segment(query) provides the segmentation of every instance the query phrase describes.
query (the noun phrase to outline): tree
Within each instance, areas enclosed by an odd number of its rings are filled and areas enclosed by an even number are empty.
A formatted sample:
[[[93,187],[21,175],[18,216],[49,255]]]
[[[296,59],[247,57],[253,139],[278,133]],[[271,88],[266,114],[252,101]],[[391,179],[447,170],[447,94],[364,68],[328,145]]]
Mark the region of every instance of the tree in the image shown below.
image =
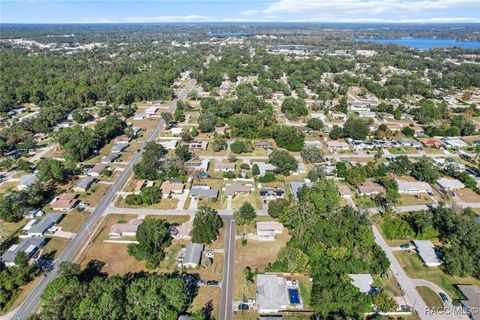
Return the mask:
[[[407,126],[403,128],[402,131],[403,134],[408,137],[413,137],[415,134],[415,130],[408,126]]]
[[[322,161],[323,159],[323,153],[322,149],[317,147],[311,146],[305,146],[302,150],[301,155],[302,159],[306,162],[309,163],[318,163]]]
[[[141,161],[134,166],[133,170],[136,178],[145,179],[149,179],[153,180],[159,178],[159,171],[162,167],[165,161],[164,157],[168,152],[163,146],[153,141],[146,143]]]
[[[164,112],[161,114],[161,118],[164,120],[167,127],[170,125],[173,120],[173,117],[171,113],[169,112]]]
[[[376,307],[378,311],[383,312],[389,312],[394,311],[398,309],[398,305],[396,301],[391,297],[388,294],[385,290],[381,289],[379,292],[375,293],[372,297],[373,303]]]
[[[424,181],[430,183],[435,183],[436,181],[440,176],[440,175],[439,171],[431,161],[426,157],[422,157],[418,162],[414,164],[411,172],[412,176],[413,176],[419,180]]]
[[[216,119],[215,115],[202,113],[198,118],[198,122],[199,126],[198,127],[201,132],[211,132],[215,129]]]
[[[45,182],[51,181],[54,182],[64,182],[67,178],[69,173],[62,162],[54,159],[49,159],[47,160],[42,160],[38,163],[36,167],[37,171],[36,175],[40,181]]]
[[[342,178],[346,178],[348,174],[348,168],[346,163],[342,161],[336,163],[336,173],[338,177]]]
[[[253,149],[253,147],[248,143],[244,141],[237,140],[230,145],[230,149],[233,153],[237,154],[251,152]]]
[[[358,140],[362,140],[366,139],[367,135],[370,133],[369,122],[360,118],[349,118],[345,123],[343,130],[344,135],[353,139]]]
[[[259,169],[258,164],[254,163],[252,166],[252,173],[255,177],[256,176],[260,174],[260,170]]]
[[[234,213],[234,218],[237,224],[242,225],[248,224],[256,218],[256,212],[253,206],[248,202],[244,202],[240,208],[236,211]]]
[[[269,159],[270,163],[277,167],[275,171],[286,176],[290,175],[290,171],[296,171],[298,168],[298,164],[296,160],[289,152],[281,150],[275,150],[269,155]]]
[[[322,120],[317,118],[310,118],[307,123],[307,126],[314,130],[321,130],[324,126],[324,124]]]
[[[296,152],[301,151],[304,145],[304,135],[297,127],[291,126],[281,125],[276,127],[273,133],[273,137],[279,147],[284,148],[290,151]]]
[[[344,133],[343,129],[339,126],[338,125],[334,125],[332,128],[332,129],[329,134],[329,138],[335,140],[339,139],[344,137]]]
[[[223,221],[219,216],[217,211],[211,208],[206,206],[202,206],[196,213],[193,221],[193,225],[190,234],[192,238],[192,242],[199,243],[210,243],[216,239],[219,234],[219,230],[223,225]]]
[[[228,145],[224,138],[220,135],[216,133],[214,135],[214,139],[212,143],[213,150],[214,152],[218,152],[222,150],[226,150],[228,146]]]
[[[159,219],[145,219],[138,227],[136,238],[137,238],[138,244],[129,244],[128,249],[129,255],[134,256],[138,261],[146,260],[146,266],[150,269],[156,268],[165,257],[164,249],[171,244],[170,227],[166,221]]]
[[[268,214],[273,218],[278,218],[282,213],[289,205],[290,204],[288,200],[284,199],[275,199],[277,200],[273,200],[268,203]]]
[[[188,146],[186,145],[181,145],[175,149],[175,154],[182,162],[186,162],[191,159],[193,155],[192,154],[190,151]]]
[[[304,100],[300,98],[296,99],[292,97],[287,97],[283,102],[281,106],[281,111],[285,114],[286,118],[290,120],[294,120],[298,118],[300,116],[304,116],[308,115],[308,110],[307,108]]]

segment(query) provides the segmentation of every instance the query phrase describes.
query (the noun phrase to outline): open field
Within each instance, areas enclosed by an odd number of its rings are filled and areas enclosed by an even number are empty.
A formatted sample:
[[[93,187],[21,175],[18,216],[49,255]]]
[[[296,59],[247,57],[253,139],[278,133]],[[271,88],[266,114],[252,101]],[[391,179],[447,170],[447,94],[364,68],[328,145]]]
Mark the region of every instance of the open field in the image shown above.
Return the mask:
[[[480,202],[480,195],[479,195],[471,189],[465,188],[458,190],[455,192],[458,197],[463,201],[469,203]]]
[[[68,212],[60,222],[59,225],[62,229],[63,231],[72,232],[77,232],[85,221],[89,215],[89,213],[84,211],[81,212],[77,210],[73,210],[69,212]]]
[[[438,295],[438,294],[428,287],[422,286],[417,286],[416,289],[424,301],[427,306],[428,307],[433,309],[434,308],[443,308],[443,303],[441,299]]]
[[[67,245],[69,241],[68,239],[56,237],[51,237],[53,238],[49,238],[48,242],[42,250],[42,256],[47,257],[54,259],[58,258]]]

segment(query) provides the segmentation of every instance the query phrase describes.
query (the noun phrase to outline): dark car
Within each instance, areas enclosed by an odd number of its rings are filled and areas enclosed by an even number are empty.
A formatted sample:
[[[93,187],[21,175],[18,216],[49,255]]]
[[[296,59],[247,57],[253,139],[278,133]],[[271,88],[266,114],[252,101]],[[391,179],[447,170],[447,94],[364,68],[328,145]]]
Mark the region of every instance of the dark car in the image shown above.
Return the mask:
[[[406,249],[410,248],[410,244],[408,243],[404,243],[400,245],[400,248],[405,249]]]
[[[243,304],[239,304],[238,307],[239,310],[249,310],[249,308],[248,304],[242,303]]]
[[[217,286],[219,282],[214,280],[210,280],[205,283],[209,286]]]
[[[443,301],[444,302],[448,302],[449,300],[446,294],[443,293],[439,293],[439,295]]]

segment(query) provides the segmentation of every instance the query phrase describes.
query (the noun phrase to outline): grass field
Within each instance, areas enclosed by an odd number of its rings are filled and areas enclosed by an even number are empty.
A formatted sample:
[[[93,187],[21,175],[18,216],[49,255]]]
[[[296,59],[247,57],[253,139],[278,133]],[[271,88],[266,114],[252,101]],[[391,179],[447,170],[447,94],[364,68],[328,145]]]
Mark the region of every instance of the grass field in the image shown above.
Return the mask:
[[[443,308],[443,303],[441,299],[434,291],[427,287],[423,286],[417,286],[416,289],[424,301],[428,308]]]
[[[48,242],[42,250],[42,256],[51,258],[55,259],[58,258],[67,245],[69,241],[68,239],[55,237],[49,239]]]
[[[89,215],[89,213],[85,212],[80,212],[76,210],[74,210],[67,213],[59,224],[63,231],[72,232],[77,232]]]
[[[438,285],[447,292],[452,299],[457,299],[461,298],[461,293],[453,286],[457,284],[473,284],[480,285],[480,280],[470,277],[465,278],[448,275],[441,268],[431,267],[426,267],[415,253],[410,253],[406,251],[398,251],[394,253],[397,259],[409,277],[417,279],[424,279],[432,282]]]

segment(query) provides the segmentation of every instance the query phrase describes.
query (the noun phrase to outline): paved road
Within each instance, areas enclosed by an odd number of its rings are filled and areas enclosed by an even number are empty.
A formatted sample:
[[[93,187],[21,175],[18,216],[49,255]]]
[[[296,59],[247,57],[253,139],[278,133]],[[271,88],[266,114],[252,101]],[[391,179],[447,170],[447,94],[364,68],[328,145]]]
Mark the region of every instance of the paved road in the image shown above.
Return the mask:
[[[117,192],[121,190],[131,174],[133,166],[141,159],[141,155],[143,151],[143,145],[141,151],[134,154],[133,158],[122,172],[116,181],[112,185],[97,207],[93,211],[76,235],[69,243],[55,263],[54,269],[50,272],[33,288],[28,296],[17,310],[13,319],[27,319],[29,315],[33,312],[39,303],[41,294],[49,282],[55,279],[58,274],[58,266],[61,262],[73,260],[77,254],[87,243],[91,236],[91,232],[100,220],[106,209],[109,208],[112,201],[116,197]],[[152,141],[156,138],[163,128],[165,124],[162,118],[148,137],[146,142]],[[193,79],[182,92],[178,96],[179,99],[184,99],[195,83]],[[168,112],[173,113],[176,108],[176,100],[168,107]]]
[[[220,316],[219,320],[229,320],[233,319],[233,293],[234,277],[235,255],[235,222],[231,216],[224,216],[225,232],[224,256],[223,275],[221,289]]]
[[[386,254],[390,262],[390,268],[395,275],[405,295],[408,299],[407,303],[416,310],[419,316],[423,320],[459,320],[463,319],[468,320],[468,317],[461,315],[446,315],[432,314],[427,311],[427,306],[416,289],[417,286],[426,285],[431,288],[436,288],[430,284],[432,283],[426,284],[426,281],[409,278],[392,252],[397,248],[393,247],[390,247],[383,238],[378,229],[374,224],[372,228],[376,242]],[[448,303],[446,307],[451,307]],[[440,292],[444,292],[442,289]]]
[[[120,214],[125,214],[132,215],[130,214],[147,215],[190,215],[196,212],[198,210],[194,209],[181,210],[175,209],[157,209],[135,208],[124,208],[120,207],[110,206],[105,212],[105,214],[111,213]],[[234,211],[233,209],[228,210],[218,210],[218,214],[223,217],[232,216]],[[265,209],[256,210],[257,216],[268,216],[268,211]]]

